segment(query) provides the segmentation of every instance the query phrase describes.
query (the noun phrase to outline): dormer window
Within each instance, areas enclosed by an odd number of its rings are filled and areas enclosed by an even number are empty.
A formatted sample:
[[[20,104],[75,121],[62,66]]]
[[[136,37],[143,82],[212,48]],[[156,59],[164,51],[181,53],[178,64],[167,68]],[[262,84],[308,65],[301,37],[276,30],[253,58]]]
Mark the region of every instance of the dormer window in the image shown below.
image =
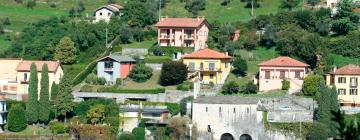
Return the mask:
[[[23,81],[28,81],[28,74],[26,73],[24,73],[24,77]]]

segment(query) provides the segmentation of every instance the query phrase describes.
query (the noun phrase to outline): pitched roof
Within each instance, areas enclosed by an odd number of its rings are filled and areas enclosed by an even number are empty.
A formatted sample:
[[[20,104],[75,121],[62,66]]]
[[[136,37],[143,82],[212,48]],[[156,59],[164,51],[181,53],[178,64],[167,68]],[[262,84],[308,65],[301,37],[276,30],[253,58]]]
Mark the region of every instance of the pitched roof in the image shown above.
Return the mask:
[[[120,5],[116,4],[108,4],[110,5],[105,5],[100,7],[95,10],[95,12],[101,9],[105,8],[113,12],[117,12],[121,9],[122,9],[124,8]]]
[[[285,56],[281,56],[267,61],[265,61],[259,64],[258,66],[271,66],[288,67],[309,67],[309,65],[307,64],[292,58]]]
[[[184,55],[183,58],[200,58],[217,59],[222,59],[224,58],[229,59],[232,57],[230,56],[229,56],[225,53],[223,53],[213,50],[207,48],[205,49],[204,49],[194,52],[190,54]]]
[[[191,27],[195,28],[198,27],[204,23],[208,24],[206,19],[202,17],[199,17],[195,18],[161,18],[161,20],[154,26],[157,27]]]
[[[229,96],[209,96],[207,97],[200,97],[194,100],[193,103],[208,104],[257,104],[259,101],[259,99],[254,97],[247,97]]]
[[[335,70],[329,73],[332,73],[330,74],[346,75],[360,75],[360,67],[356,65],[352,64],[348,64],[348,65],[342,67]]]
[[[114,61],[121,62],[135,62],[137,61],[132,58],[128,56],[124,56],[119,54],[111,54],[109,55],[104,57],[97,60],[98,61],[100,61],[106,58],[110,58],[114,60]]]
[[[51,72],[56,72],[57,68],[60,66],[60,62],[58,61],[31,61],[25,60],[20,62],[16,69],[18,71],[30,71],[30,67],[32,63],[35,63],[38,72],[42,71],[42,68],[43,64],[47,64],[48,66],[48,71]]]

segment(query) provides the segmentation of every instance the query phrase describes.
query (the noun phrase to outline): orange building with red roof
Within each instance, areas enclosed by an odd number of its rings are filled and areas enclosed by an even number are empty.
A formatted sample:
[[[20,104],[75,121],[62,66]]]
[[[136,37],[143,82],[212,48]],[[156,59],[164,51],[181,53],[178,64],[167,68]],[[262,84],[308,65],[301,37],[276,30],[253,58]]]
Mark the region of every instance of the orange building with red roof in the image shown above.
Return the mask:
[[[259,67],[259,78],[258,76],[259,91],[265,91],[276,90],[281,89],[283,80],[286,80],[290,82],[290,87],[289,91],[292,92],[297,92],[301,90],[302,88],[303,80],[306,76],[308,71],[309,65],[307,64],[292,58],[285,56],[281,56],[276,58],[266,61],[263,62],[258,65]]]
[[[358,91],[358,79],[360,79],[360,67],[356,65],[352,64],[348,64],[350,65],[347,65],[337,69],[336,67],[330,72],[326,75],[326,84],[330,86],[335,86],[337,90],[338,94],[338,99],[340,103],[341,104],[345,106],[360,106],[360,97]]]
[[[194,81],[198,81],[198,80],[205,84],[211,84],[209,83],[218,84],[223,84],[231,70],[231,58],[233,58],[226,53],[227,52],[224,53],[213,50],[206,48],[193,53],[184,55],[183,58],[183,62],[188,68],[188,72],[189,70],[188,76],[189,80]]]
[[[164,46],[187,47],[194,47],[196,51],[197,50],[202,49],[207,47],[206,42],[208,38],[209,26],[209,25],[206,19],[202,17],[192,18],[170,18],[164,17],[160,19],[160,20],[155,26],[158,30],[158,42],[159,46]]]

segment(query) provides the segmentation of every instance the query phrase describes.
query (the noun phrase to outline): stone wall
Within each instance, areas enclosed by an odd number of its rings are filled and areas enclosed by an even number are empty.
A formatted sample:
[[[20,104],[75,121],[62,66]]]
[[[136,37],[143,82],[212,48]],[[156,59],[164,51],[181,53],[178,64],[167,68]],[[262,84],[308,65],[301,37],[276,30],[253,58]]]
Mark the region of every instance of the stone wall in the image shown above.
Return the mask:
[[[148,54],[148,49],[146,48],[123,48],[122,51],[122,55],[137,56],[144,56]]]

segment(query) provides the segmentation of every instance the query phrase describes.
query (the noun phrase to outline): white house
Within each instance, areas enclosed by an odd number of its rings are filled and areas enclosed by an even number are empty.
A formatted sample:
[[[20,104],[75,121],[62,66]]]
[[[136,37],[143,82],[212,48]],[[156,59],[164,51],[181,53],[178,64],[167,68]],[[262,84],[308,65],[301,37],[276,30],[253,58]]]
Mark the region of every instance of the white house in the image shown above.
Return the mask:
[[[104,20],[107,24],[109,22],[112,16],[122,16],[123,12],[122,14],[123,7],[119,5],[115,4],[108,4],[110,5],[105,5],[100,7],[96,9],[94,13],[95,19],[93,22],[96,23],[102,20],[103,22]]]

